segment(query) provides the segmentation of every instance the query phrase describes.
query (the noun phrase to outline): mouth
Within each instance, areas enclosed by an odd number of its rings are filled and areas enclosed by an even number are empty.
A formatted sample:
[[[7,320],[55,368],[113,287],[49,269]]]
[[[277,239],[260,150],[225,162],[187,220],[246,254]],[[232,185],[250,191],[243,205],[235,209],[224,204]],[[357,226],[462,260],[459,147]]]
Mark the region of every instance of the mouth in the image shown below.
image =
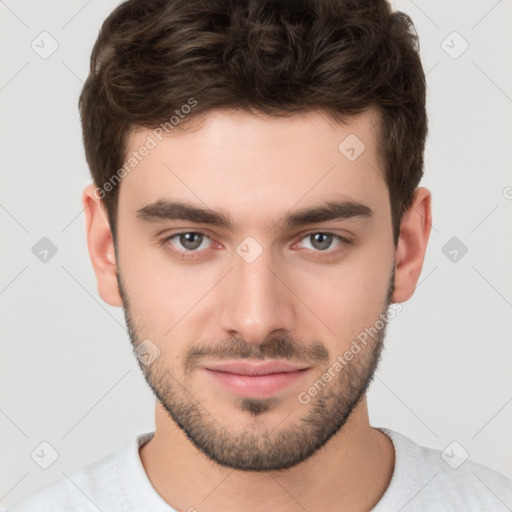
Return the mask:
[[[310,366],[274,360],[257,362],[239,361],[231,361],[207,364],[201,368],[213,383],[238,396],[249,398],[268,398],[284,390],[300,380],[311,370]]]

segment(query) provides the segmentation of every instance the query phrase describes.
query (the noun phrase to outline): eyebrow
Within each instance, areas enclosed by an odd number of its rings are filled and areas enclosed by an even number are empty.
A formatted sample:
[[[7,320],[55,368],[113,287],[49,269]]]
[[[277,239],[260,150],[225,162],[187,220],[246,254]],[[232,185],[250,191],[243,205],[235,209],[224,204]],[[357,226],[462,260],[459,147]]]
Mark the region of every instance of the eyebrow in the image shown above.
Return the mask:
[[[181,220],[223,228],[234,232],[235,223],[230,217],[222,213],[181,201],[161,199],[137,210],[136,217],[147,222],[159,222],[169,220]],[[336,201],[328,201],[322,205],[302,209],[286,214],[275,223],[272,229],[284,230],[294,227],[334,220],[357,218],[371,218],[374,213],[370,207],[360,202],[350,199]]]

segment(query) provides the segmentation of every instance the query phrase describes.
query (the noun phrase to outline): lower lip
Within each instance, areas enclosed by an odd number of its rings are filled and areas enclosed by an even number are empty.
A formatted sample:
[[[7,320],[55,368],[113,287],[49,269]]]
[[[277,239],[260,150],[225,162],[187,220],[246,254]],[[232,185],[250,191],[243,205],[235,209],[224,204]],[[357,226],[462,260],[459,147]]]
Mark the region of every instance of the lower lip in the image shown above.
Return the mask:
[[[204,368],[205,371],[220,385],[232,393],[239,396],[250,398],[268,398],[292,385],[304,377],[306,373],[309,373],[309,368],[297,371],[276,373],[271,374],[250,376],[212,370]]]

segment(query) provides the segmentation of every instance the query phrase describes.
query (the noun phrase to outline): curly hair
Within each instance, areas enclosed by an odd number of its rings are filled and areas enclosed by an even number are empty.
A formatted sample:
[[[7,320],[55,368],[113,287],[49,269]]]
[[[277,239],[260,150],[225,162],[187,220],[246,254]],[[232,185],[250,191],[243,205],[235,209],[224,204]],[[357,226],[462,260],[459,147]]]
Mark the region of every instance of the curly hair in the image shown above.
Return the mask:
[[[425,78],[419,55],[419,44],[412,20],[403,12],[393,11],[386,0],[128,0],[118,6],[103,23],[91,55],[90,72],[79,99],[85,154],[95,184],[99,187],[108,182],[123,165],[126,157],[127,136],[134,128],[184,128],[189,121],[214,109],[233,108],[249,113],[257,111],[276,117],[321,108],[336,122],[342,122],[374,105],[379,111],[379,149],[390,200],[395,245],[398,240],[402,216],[411,207],[415,190],[423,175],[423,158],[427,127]],[[119,187],[110,186],[101,192],[114,238]],[[179,123],[169,122],[173,113],[179,114],[182,106],[186,116],[179,115]]]

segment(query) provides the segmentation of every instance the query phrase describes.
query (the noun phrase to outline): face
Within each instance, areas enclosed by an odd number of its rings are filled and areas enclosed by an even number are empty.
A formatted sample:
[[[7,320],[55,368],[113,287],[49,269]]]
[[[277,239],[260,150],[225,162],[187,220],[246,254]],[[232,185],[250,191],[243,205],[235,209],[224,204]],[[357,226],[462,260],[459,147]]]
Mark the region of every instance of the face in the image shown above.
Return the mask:
[[[138,353],[148,353],[138,361],[147,381],[164,408],[196,447],[218,464],[238,469],[254,471],[286,469],[308,458],[342,428],[366,390],[376,368],[385,334],[386,315],[393,291],[395,258],[389,197],[377,148],[377,114],[372,109],[344,124],[335,124],[319,111],[296,114],[287,118],[272,118],[231,111],[216,111],[187,131],[177,131],[159,140],[149,128],[131,134],[128,155],[148,144],[148,136],[156,143],[119,184],[117,259],[117,277],[131,339]]]

